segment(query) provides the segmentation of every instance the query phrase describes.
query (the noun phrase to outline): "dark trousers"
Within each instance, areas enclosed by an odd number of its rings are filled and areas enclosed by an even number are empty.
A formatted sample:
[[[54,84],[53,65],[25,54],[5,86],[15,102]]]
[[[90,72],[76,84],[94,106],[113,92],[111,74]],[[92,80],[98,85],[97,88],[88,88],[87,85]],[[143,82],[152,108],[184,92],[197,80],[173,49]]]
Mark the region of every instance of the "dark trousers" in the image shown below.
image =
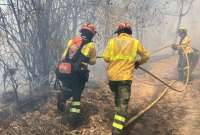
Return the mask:
[[[62,112],[63,111],[65,104],[66,100],[67,100],[72,97],[73,99],[73,101],[78,102],[76,101],[80,102],[81,98],[81,94],[82,94],[84,88],[89,76],[89,72],[87,71],[80,71],[73,73],[64,77],[64,79],[62,81],[62,87],[61,91],[58,95],[58,110],[59,108]]]
[[[185,55],[183,54],[179,54],[178,69],[178,79],[181,81],[186,81],[188,73],[189,70],[189,80],[191,79],[192,75],[192,67],[194,60],[193,62],[194,57],[194,53],[189,53],[188,55],[189,67],[187,64],[187,59]]]
[[[115,98],[115,102],[116,110],[113,123],[112,125],[113,127],[113,134],[121,133],[124,127],[124,123],[125,124],[128,112],[128,104],[130,99],[131,91],[131,87],[132,81],[109,81],[109,85],[111,90],[114,94]]]

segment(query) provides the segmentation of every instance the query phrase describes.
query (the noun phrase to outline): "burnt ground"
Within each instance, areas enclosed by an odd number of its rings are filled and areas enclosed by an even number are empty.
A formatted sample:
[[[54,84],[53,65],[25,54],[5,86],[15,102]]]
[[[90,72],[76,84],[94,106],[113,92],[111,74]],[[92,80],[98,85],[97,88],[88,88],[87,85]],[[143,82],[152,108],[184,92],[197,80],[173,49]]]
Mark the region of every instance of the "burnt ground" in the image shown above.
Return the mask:
[[[113,117],[114,109],[113,97],[105,81],[90,81],[83,95],[82,102],[82,112],[84,119],[83,124],[78,128],[73,128],[67,125],[61,124],[61,115],[57,112],[56,105],[56,92],[52,91],[47,99],[39,102],[33,101],[34,105],[32,103],[26,110],[23,106],[24,111],[14,119],[0,122],[0,134],[3,135],[72,135],[111,135],[111,126]],[[173,86],[184,91],[183,93],[179,93],[169,90],[166,96],[155,106],[136,121],[126,128],[126,135],[200,135],[200,78],[199,76],[200,72],[197,66],[194,72],[194,80],[190,83],[186,90],[182,83],[178,82]],[[131,99],[129,105],[129,109],[130,117],[144,108],[158,96],[165,87],[148,75],[141,72],[136,71],[137,74],[133,82]],[[173,79],[176,79],[177,74],[176,71],[176,67],[177,57],[171,56],[166,58],[158,60],[144,66],[157,75],[163,78],[168,82]]]

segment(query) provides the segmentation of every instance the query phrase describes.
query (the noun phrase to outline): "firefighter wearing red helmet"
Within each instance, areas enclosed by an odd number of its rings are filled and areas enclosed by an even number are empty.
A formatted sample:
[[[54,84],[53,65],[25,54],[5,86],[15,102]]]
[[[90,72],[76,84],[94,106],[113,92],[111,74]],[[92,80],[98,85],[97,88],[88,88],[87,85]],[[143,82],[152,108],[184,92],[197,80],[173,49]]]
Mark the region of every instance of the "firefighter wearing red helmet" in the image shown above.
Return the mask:
[[[124,22],[122,23],[120,23],[117,27],[117,31],[116,29],[115,34],[119,34],[118,35],[122,33],[126,33],[130,35],[132,34],[132,29],[130,25],[128,24],[130,23]]]
[[[109,86],[111,90],[114,94],[116,111],[114,116],[112,135],[120,135],[123,133],[123,129],[126,121],[128,112],[127,113],[131,91],[131,87],[133,76],[133,74],[134,68],[138,69],[138,66],[146,62],[149,58],[149,52],[145,50],[145,49],[139,40],[135,39],[132,35],[132,31],[131,26],[126,22],[124,22],[119,24],[116,31],[114,32],[118,35],[117,36],[110,39],[103,54],[103,58],[106,63],[108,63],[107,72],[108,77],[109,81]],[[139,55],[141,59],[137,61],[136,62],[136,57]]]
[[[61,91],[58,95],[58,100],[57,104],[58,110],[62,112],[66,112],[66,100],[72,98],[72,101],[69,110],[69,114],[65,114],[69,117],[63,117],[65,122],[69,122],[72,126],[78,126],[81,122],[80,123],[81,118],[80,111],[81,99],[81,95],[82,93],[89,76],[88,64],[93,66],[96,62],[96,51],[94,43],[92,40],[96,33],[96,29],[94,25],[89,22],[85,22],[87,23],[83,24],[80,30],[80,35],[75,37],[68,41],[67,46],[65,50],[61,59],[61,61],[57,68],[56,75],[57,73],[57,77],[62,83],[62,87]]]

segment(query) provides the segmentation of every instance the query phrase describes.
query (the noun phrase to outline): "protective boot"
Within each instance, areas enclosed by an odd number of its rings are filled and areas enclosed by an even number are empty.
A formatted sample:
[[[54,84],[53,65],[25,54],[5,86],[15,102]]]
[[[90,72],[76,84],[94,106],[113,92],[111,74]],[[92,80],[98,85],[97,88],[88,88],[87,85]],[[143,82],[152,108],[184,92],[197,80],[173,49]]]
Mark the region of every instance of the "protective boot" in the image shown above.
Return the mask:
[[[112,135],[123,135],[123,132],[115,128],[113,128],[112,131]]]
[[[118,113],[116,113],[114,117],[114,120],[112,126],[113,126],[112,133],[114,135],[122,135],[123,133],[124,126],[126,121],[126,117],[125,117],[122,115]]]
[[[80,112],[80,101],[73,101],[70,108],[70,113],[69,114],[68,121],[70,125],[71,126],[75,128],[81,126],[84,120],[84,119]]]
[[[76,128],[80,127],[83,123],[84,121],[84,119],[82,115],[77,113],[70,113],[68,118],[68,122],[71,127]]]

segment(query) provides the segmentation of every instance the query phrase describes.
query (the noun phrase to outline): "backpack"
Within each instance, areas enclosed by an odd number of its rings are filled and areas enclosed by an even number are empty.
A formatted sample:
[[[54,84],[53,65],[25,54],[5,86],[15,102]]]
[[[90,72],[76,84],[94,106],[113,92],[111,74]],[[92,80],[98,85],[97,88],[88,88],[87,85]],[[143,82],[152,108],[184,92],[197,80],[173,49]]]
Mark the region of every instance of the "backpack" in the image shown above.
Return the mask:
[[[65,80],[70,77],[70,75],[74,72],[80,71],[81,67],[81,63],[82,59],[81,52],[82,48],[89,42],[85,42],[81,37],[75,37],[72,41],[72,45],[68,48],[66,57],[65,57],[64,61],[60,62],[57,66],[56,71],[56,75],[58,79],[62,81],[63,80]]]

